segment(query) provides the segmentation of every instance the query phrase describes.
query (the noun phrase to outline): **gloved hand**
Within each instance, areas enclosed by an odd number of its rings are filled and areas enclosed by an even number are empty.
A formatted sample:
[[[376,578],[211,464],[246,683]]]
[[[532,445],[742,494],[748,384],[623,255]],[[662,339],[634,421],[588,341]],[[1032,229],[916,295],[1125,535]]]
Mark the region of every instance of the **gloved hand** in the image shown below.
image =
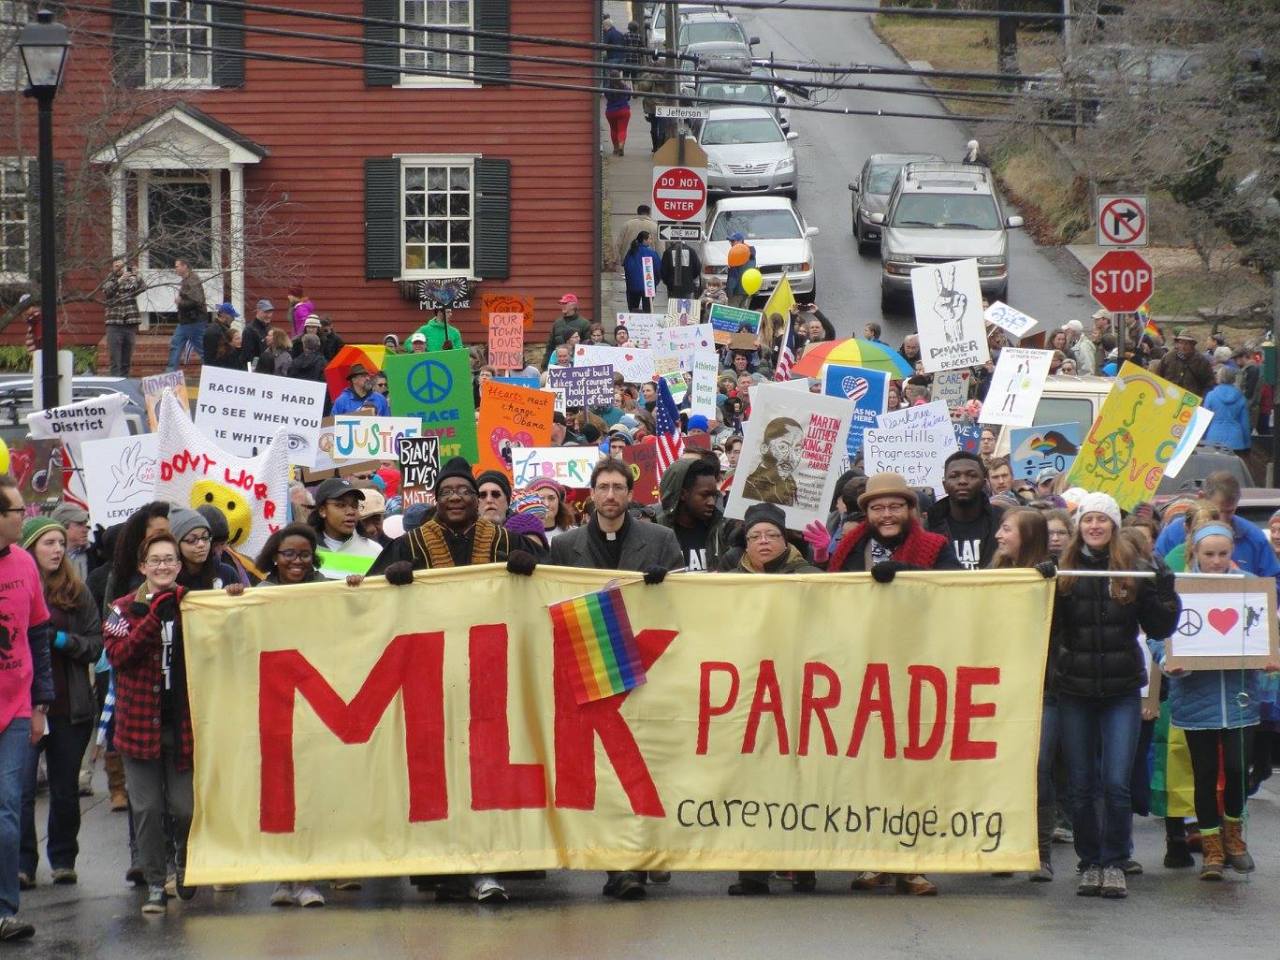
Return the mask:
[[[827,562],[829,555],[829,550],[832,538],[825,525],[819,520],[814,520],[804,528],[803,535],[806,542],[810,544],[813,561],[818,564]]]
[[[509,573],[525,576],[532,576],[537,566],[537,561],[531,553],[523,550],[514,550],[509,553],[507,561],[507,569]]]
[[[177,619],[178,601],[178,594],[171,588],[154,595],[150,603],[150,610],[160,621],[172,621]]]
[[[872,576],[878,583],[887,584],[892,582],[899,571],[909,569],[908,565],[892,560],[878,562],[872,566],[870,572]]]
[[[60,650],[64,649],[67,645],[68,641],[68,634],[62,630],[56,632],[52,645],[53,649]]]
[[[1057,574],[1057,567],[1053,559],[1048,559],[1034,565],[1034,569],[1041,574],[1043,578],[1047,579],[1052,578]]]
[[[387,567],[384,574],[387,582],[394,585],[401,586],[407,585],[413,582],[413,567],[409,561],[397,561]]]
[[[1155,584],[1158,590],[1165,591],[1174,591],[1176,580],[1174,573],[1167,565],[1161,563],[1156,566]]]
[[[644,583],[648,585],[657,585],[663,582],[668,572],[666,568],[659,566],[652,566],[645,570],[643,578]]]

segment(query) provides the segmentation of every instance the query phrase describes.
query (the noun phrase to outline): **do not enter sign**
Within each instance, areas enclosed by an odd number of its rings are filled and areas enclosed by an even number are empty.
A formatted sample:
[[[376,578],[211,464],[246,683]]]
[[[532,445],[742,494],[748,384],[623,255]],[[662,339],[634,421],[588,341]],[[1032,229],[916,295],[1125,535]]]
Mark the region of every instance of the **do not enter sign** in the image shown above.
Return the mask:
[[[1111,312],[1135,312],[1150,299],[1154,291],[1153,271],[1149,263],[1138,253],[1131,251],[1109,251],[1090,269],[1090,291],[1095,300],[1105,309]]]
[[[702,223],[706,218],[706,171],[682,166],[654,167],[652,196],[654,217],[659,221],[691,222]]]

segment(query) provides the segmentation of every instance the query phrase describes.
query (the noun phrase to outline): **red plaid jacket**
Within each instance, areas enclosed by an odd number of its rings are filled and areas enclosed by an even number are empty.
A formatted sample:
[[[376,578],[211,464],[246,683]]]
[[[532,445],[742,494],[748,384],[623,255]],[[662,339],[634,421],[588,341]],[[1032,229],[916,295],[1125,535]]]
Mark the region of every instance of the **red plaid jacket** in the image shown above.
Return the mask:
[[[161,622],[142,599],[145,594],[145,585],[135,593],[128,594],[113,603],[103,630],[107,657],[115,672],[114,748],[124,755],[138,760],[157,760],[161,758],[161,686],[163,681],[161,663]],[[186,770],[192,766],[193,736],[188,705],[182,702],[177,769]],[[180,639],[180,619],[174,627]],[[180,599],[185,590],[180,585],[177,589]]]

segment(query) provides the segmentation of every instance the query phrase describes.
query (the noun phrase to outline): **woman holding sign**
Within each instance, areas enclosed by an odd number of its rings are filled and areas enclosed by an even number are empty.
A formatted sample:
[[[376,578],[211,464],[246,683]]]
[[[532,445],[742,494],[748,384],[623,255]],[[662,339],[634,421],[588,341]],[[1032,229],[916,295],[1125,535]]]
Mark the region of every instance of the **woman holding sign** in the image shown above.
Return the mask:
[[[1050,688],[1058,698],[1061,740],[1066,758],[1075,843],[1081,871],[1077,895],[1122,898],[1128,894],[1122,864],[1129,859],[1132,829],[1130,779],[1142,721],[1140,691],[1146,681],[1145,656],[1136,642],[1139,628],[1152,638],[1167,638],[1176,626],[1181,609],[1172,574],[1165,566],[1154,570],[1155,579],[1127,577],[1124,572],[1153,570],[1152,565],[1139,557],[1136,548],[1120,537],[1121,515],[1117,502],[1106,493],[1090,492],[1079,501],[1079,524],[1061,559],[1052,631],[1053,675]],[[1107,576],[1072,577],[1073,569]]]
[[[1243,874],[1255,870],[1242,832],[1247,768],[1254,733],[1260,722],[1259,669],[1185,671],[1165,667],[1166,647],[1164,640],[1148,640],[1152,655],[1169,679],[1168,703],[1171,723],[1185,732],[1194,785],[1194,805],[1202,839],[1203,861],[1200,878],[1207,881],[1222,881],[1226,865]],[[1225,574],[1238,571],[1231,558],[1234,547],[1234,532],[1222,522],[1211,522],[1198,527],[1190,537],[1190,572]],[[1223,816],[1219,816],[1217,789],[1220,765],[1224,773]]]

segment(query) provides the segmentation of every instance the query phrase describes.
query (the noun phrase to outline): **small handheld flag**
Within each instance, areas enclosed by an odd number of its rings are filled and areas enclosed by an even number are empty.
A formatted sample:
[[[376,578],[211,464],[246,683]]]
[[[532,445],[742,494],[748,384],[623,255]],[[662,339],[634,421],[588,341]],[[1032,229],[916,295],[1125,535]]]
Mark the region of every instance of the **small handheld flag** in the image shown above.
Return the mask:
[[[577,703],[582,704],[628,691],[646,681],[646,676],[620,590],[615,587],[549,605],[555,638],[571,651],[573,659],[566,665]]]

